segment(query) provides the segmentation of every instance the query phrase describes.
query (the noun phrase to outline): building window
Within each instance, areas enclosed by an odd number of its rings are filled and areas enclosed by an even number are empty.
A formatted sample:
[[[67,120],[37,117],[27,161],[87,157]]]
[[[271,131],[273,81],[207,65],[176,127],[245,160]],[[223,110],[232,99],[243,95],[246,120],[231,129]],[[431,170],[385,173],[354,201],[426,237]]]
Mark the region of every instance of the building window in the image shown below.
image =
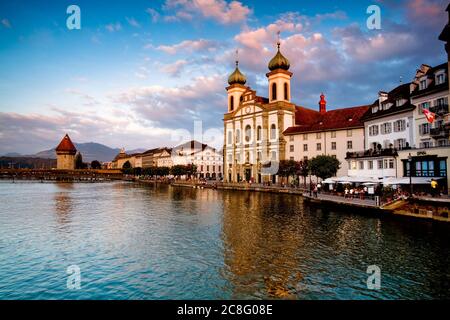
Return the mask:
[[[347,131],[347,137],[352,137],[352,130],[350,129],[348,130]]]
[[[398,132],[405,131],[406,129],[406,121],[404,120],[398,120],[394,122],[394,132]]]
[[[394,161],[395,160],[391,159],[389,161],[389,169],[394,169]]]
[[[232,144],[232,133],[230,130],[228,133],[228,144]]]
[[[359,161],[359,168],[360,170],[364,170],[364,161]]]
[[[373,170],[373,161],[371,160],[369,161],[368,162],[368,168],[369,170]]]
[[[303,161],[306,161],[304,162],[308,161],[308,156],[304,156],[303,159]]]
[[[390,134],[392,131],[392,127],[390,122],[388,123],[383,123],[381,126],[381,134]]]
[[[288,100],[287,101],[289,100],[288,88],[288,84],[286,83],[284,83],[284,100]]]
[[[429,110],[430,106],[430,102],[425,102],[418,105],[418,113],[419,115],[423,115],[423,110],[425,109]]]
[[[236,129],[236,144],[239,144],[240,142],[240,130],[238,129]]]
[[[357,162],[355,161],[351,161],[351,170],[357,170]]]
[[[377,125],[372,125],[374,126],[370,126],[369,129],[369,135],[372,136],[377,136],[379,133],[379,126]]]
[[[234,97],[232,96],[230,96],[230,111],[233,111],[234,109]]]
[[[271,139],[274,140],[276,139],[276,126],[277,125],[273,124],[271,126]]]
[[[261,141],[262,137],[262,128],[263,127],[259,126],[257,128],[257,140],[260,141]]]
[[[352,150],[353,148],[353,146],[352,141],[347,141],[347,148],[348,150]]]
[[[295,158],[294,157],[290,157],[291,162],[292,161],[295,161]]]
[[[336,142],[332,142],[331,144],[331,148],[332,150],[336,150],[337,148]]]
[[[294,152],[294,145],[290,145],[290,152]]]
[[[276,151],[272,151],[271,153],[271,157],[272,161],[276,161],[277,159],[277,155]]]
[[[321,143],[317,143],[317,151],[321,151]]]
[[[276,83],[273,83],[272,86],[272,100],[277,100],[277,87]]]
[[[336,131],[331,131],[331,138],[336,138]]]
[[[394,141],[394,148],[401,150],[402,149],[406,147],[406,139],[398,139]]]
[[[419,90],[423,90],[427,88],[427,80],[425,79],[423,80],[421,80],[419,84]]]
[[[251,138],[251,126],[249,125],[248,124],[245,128],[245,140],[246,142],[250,142]]]
[[[303,147],[303,151],[307,152],[308,150],[308,144],[304,144]]]
[[[430,124],[428,123],[424,123],[419,126],[419,131],[420,135],[426,135],[430,133]]]
[[[294,141],[294,136],[292,135],[290,136],[289,137],[289,141],[292,142]]]
[[[442,84],[445,82],[445,73],[439,73],[438,75],[437,73],[436,79],[436,83],[437,85]]]
[[[316,139],[321,139],[321,133],[319,132],[317,133],[316,134]]]
[[[383,160],[378,160],[377,163],[378,169],[383,169]]]
[[[422,142],[419,144],[420,148],[431,148],[433,146],[431,142],[427,141],[423,142]]]
[[[306,141],[308,140],[308,134],[303,134],[303,140]]]

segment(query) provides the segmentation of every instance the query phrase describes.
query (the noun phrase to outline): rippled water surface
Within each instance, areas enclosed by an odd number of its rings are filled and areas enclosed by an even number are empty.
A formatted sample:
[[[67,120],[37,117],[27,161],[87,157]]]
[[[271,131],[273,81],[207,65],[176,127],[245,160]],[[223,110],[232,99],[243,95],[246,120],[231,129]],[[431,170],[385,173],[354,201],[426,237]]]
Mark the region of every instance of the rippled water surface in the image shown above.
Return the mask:
[[[449,298],[450,280],[450,225],[402,218],[381,217],[354,212],[340,212],[325,208],[306,206],[298,196],[176,188],[163,186],[157,188],[126,183],[77,184],[21,183],[0,182],[0,299],[260,299],[265,298],[310,299],[417,299]],[[372,291],[366,288],[368,265],[378,265],[382,270],[381,291]],[[67,268],[77,264],[81,270],[81,289],[73,291],[67,288]]]

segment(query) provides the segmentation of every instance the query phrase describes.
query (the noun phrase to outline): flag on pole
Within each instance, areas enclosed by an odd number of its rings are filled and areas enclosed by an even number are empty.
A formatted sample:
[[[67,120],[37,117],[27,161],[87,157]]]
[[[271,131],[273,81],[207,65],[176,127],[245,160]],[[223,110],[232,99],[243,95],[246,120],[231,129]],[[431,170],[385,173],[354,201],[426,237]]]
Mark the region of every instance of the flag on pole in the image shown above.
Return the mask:
[[[426,117],[428,122],[431,123],[433,123],[435,119],[435,113],[432,112],[427,109],[423,109],[423,112]]]

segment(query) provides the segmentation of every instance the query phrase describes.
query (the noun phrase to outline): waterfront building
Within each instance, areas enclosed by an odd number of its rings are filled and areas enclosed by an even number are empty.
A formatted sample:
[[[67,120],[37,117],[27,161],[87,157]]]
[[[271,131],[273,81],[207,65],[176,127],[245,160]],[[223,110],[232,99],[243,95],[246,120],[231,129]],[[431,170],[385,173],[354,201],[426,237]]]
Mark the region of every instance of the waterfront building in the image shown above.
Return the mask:
[[[217,179],[222,179],[223,159],[221,152],[212,147],[194,140],[188,142],[175,147],[172,152],[172,157],[174,165],[185,165],[192,164],[196,166],[197,170],[196,178]]]
[[[68,134],[66,134],[59,144],[55,149],[57,157],[57,170],[75,170],[75,156],[77,152],[76,148],[72,142]]]
[[[241,73],[237,60],[235,70],[230,76],[228,80],[229,85],[226,89],[228,94],[228,109],[224,117],[224,178],[226,182],[253,181],[260,183],[270,181],[274,183],[278,182],[277,172],[278,168],[277,163],[282,160],[302,160],[324,154],[334,155],[343,163],[342,172],[346,172],[345,154],[347,150],[363,148],[363,125],[359,120],[369,106],[363,106],[327,111],[324,94],[321,98],[319,111],[295,105],[291,100],[291,79],[294,74],[289,71],[290,65],[289,60],[281,53],[279,41],[276,55],[268,64],[269,71],[266,75],[268,82],[268,98],[261,97],[246,84],[246,77]]]
[[[173,167],[173,162],[171,158],[172,150],[171,148],[163,147],[161,148],[156,148],[148,150],[140,155],[141,160],[140,161],[142,168],[157,167]]]
[[[411,104],[416,105],[417,109],[414,116],[415,124],[415,148],[429,148],[439,146],[445,146],[449,145],[449,115],[448,96],[449,92],[448,73],[448,64],[447,62],[434,67],[424,64],[417,70],[415,77],[410,86],[411,98]],[[424,108],[435,114],[435,121],[431,124],[423,112]]]
[[[414,111],[416,107],[410,103],[410,83],[399,85],[399,86],[389,92],[380,91],[378,99],[371,105],[361,119],[364,124],[364,144],[361,149],[356,149],[356,151],[347,153],[346,158],[348,165],[348,176],[355,178],[362,178],[361,182],[366,178],[370,178],[376,181],[385,178],[394,178],[398,176],[397,157],[398,155],[397,150],[410,149],[414,144]]]

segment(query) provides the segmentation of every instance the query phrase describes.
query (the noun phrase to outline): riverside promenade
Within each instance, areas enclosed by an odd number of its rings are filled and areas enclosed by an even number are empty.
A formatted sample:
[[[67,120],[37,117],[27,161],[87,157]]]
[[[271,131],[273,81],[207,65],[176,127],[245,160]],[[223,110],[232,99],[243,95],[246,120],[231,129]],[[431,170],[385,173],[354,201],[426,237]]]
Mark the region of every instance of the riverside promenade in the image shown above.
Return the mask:
[[[259,184],[242,183],[202,182],[177,180],[171,183],[172,186],[194,188],[202,189],[205,188],[221,190],[228,190],[258,192],[274,193],[281,194],[289,194],[301,196],[305,201],[313,205],[346,208],[352,210],[356,210],[360,213],[374,213],[387,216],[388,215],[431,220],[446,222],[450,222],[449,213],[449,202],[447,198],[442,199],[436,198],[433,199],[433,203],[430,207],[429,198],[423,199],[412,199],[412,202],[401,200],[394,201],[386,204],[381,203],[378,205],[374,199],[364,199],[353,197],[345,197],[322,192],[316,195],[311,194],[308,189],[294,187],[275,185],[270,186]]]

